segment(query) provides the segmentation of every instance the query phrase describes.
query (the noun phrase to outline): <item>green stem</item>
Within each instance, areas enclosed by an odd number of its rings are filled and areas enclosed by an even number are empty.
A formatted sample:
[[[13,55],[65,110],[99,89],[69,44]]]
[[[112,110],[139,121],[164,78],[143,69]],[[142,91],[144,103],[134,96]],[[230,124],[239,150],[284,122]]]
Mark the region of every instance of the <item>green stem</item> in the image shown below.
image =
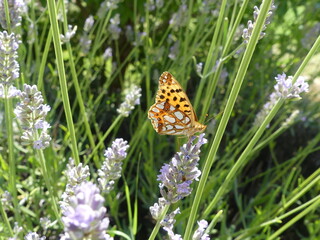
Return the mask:
[[[7,25],[7,29],[10,34],[11,32],[11,27],[10,14],[8,2],[8,0],[4,0],[4,4],[5,16]]]
[[[56,6],[54,0],[47,0],[49,14],[50,20],[53,36],[54,47],[56,56],[60,84],[63,103],[64,108],[67,122],[68,130],[69,128],[70,133],[72,148],[71,147],[73,157],[77,166],[80,162],[74,128],[72,116],[68,94],[67,82],[66,79],[64,66],[62,49],[61,45],[60,36],[56,14]]]
[[[243,152],[240,156],[237,162],[234,164],[223,183],[220,187],[212,201],[211,201],[209,205],[204,212],[204,216],[208,216],[217,203],[220,199],[222,195],[226,192],[228,188],[230,183],[235,177],[240,168],[244,166],[247,161],[247,158],[249,154],[251,154],[253,148],[260,138],[268,125],[274,117],[280,108],[283,104],[285,100],[284,99],[280,99],[275,105],[269,113],[255,134]]]
[[[12,115],[13,111],[12,102],[10,98],[8,96],[8,91],[9,85],[5,85],[4,89],[5,103],[5,118],[7,133],[8,153],[9,167],[10,171],[9,178],[9,190],[13,198],[14,210],[15,220],[19,222],[19,224],[21,223],[20,214],[20,207],[18,203],[17,195],[16,180],[16,163],[14,154],[13,133],[13,126],[12,128],[13,121],[13,117]]]
[[[42,59],[40,65],[40,69],[39,69],[37,85],[38,89],[43,92],[42,90],[44,89],[43,87],[44,83],[43,79],[45,68],[47,61],[47,59],[50,47],[52,40],[52,31],[50,28],[49,30],[46,41],[44,50],[42,55]]]
[[[221,4],[221,6],[217,23],[213,36],[205,64],[203,72],[203,76],[206,76],[208,72],[210,72],[213,67],[214,63],[213,62],[213,54],[217,44],[217,41],[220,30],[222,26],[224,15],[227,0],[223,0]],[[194,109],[197,109],[198,105],[199,105],[203,90],[205,81],[205,78],[203,77],[200,82],[198,93],[196,96],[194,104]]]
[[[13,231],[10,225],[10,223],[8,219],[7,215],[3,207],[2,202],[1,200],[0,202],[0,209],[1,215],[5,225],[6,225],[8,230],[9,230],[10,236],[13,237],[14,235]]]
[[[43,150],[36,150],[37,154],[39,158],[43,176],[45,181],[46,186],[49,192],[49,195],[51,199],[53,207],[53,210],[56,218],[59,222],[61,227],[63,226],[59,212],[57,203],[56,198],[54,194],[52,185],[50,184],[50,180],[46,165]]]
[[[90,146],[93,149],[95,146],[95,144],[92,132],[90,126],[86,111],[85,110],[84,102],[82,96],[78,79],[75,66],[74,61],[72,50],[72,48],[70,42],[67,42],[67,49],[69,57],[69,61],[71,72],[73,83],[75,88],[77,101],[78,101],[81,114],[82,118],[83,119],[86,131],[86,134],[89,140]],[[66,14],[64,1],[61,1],[63,10],[64,27],[64,31],[66,32],[68,31],[68,27],[67,18]]]
[[[255,47],[257,43],[271,3],[271,0],[264,0],[262,6],[262,7],[252,34],[240,65],[239,70],[237,74],[229,97],[220,123],[218,127],[216,135],[213,142],[203,169],[201,178],[199,182],[190,214],[188,221],[184,238],[186,240],[190,240],[193,226],[201,199],[203,194],[204,188],[210,172],[210,170],[216,158],[215,157],[222,138],[224,133],[238,95],[244,78],[248,67],[252,57]]]
[[[107,138],[110,133],[122,118],[121,114],[120,116],[119,114],[116,119],[113,121],[111,125],[100,140],[93,150],[89,156],[85,161],[85,164],[87,164],[94,155],[103,144],[105,139]],[[96,166],[97,167],[99,168],[101,164],[100,163],[99,161],[94,159]]]
[[[305,216],[310,212],[316,210],[320,205],[320,198],[312,204],[303,211],[289,221],[274,233],[268,238],[266,239],[268,240],[272,240],[279,236],[279,235],[295,223]]]
[[[157,234],[158,233],[161,226],[160,224],[161,222],[164,218],[166,214],[170,207],[170,205],[166,205],[161,215],[157,221],[157,222],[153,230],[148,239],[149,240],[154,240]]]

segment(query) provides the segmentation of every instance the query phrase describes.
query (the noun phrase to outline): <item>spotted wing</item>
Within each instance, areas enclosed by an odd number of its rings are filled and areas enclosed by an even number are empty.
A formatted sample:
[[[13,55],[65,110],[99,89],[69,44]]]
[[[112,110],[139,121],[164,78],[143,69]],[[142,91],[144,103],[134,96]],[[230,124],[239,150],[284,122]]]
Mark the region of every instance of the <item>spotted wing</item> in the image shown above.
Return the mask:
[[[207,127],[197,122],[197,118],[189,99],[176,79],[168,72],[164,72],[159,79],[159,89],[156,96],[156,103],[150,107],[148,114],[154,128],[159,134],[176,135],[183,135],[192,136],[194,133],[202,131]]]
[[[148,113],[148,116],[154,128],[159,134],[166,135],[189,135],[188,132],[192,125],[190,117],[185,113],[171,105],[168,101],[161,101],[163,102],[158,102],[151,106]]]
[[[159,79],[159,90],[158,90],[156,98],[156,102],[161,101],[167,101],[177,109],[178,109],[183,112],[190,118],[192,123],[197,120],[197,118],[189,99],[185,92],[183,91],[182,87],[179,83],[173,76],[173,75],[168,72],[163,72]]]

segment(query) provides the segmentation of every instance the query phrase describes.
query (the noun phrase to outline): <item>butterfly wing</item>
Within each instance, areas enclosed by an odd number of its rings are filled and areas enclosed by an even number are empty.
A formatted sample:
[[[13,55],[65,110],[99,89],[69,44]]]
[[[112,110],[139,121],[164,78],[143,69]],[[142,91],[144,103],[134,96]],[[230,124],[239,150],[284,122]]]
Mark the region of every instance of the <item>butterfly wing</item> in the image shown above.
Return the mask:
[[[185,135],[190,136],[197,132],[205,130],[205,126],[197,122],[197,118],[189,99],[176,79],[168,72],[163,72],[159,79],[159,88],[156,97],[156,103],[152,105],[148,113],[148,116],[151,120],[152,124],[154,128],[159,134],[176,135]]]
[[[148,113],[148,116],[151,121],[154,128],[159,134],[166,135],[188,135],[187,132],[191,125],[191,120],[189,116],[185,113],[178,109],[177,109],[167,101],[161,101],[163,102],[158,102],[151,106]]]

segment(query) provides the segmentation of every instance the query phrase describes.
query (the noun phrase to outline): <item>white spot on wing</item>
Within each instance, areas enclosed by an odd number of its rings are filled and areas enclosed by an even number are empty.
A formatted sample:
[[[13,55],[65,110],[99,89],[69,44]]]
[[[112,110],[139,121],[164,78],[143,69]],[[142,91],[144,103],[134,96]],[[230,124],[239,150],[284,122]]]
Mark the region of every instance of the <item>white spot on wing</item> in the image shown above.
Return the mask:
[[[183,129],[184,127],[180,125],[175,125],[175,128],[179,129]]]
[[[175,122],[175,118],[171,117],[166,115],[166,116],[163,117],[164,119],[171,123],[174,123]]]
[[[160,112],[158,108],[153,108],[152,111],[157,112],[157,113]]]
[[[181,121],[186,124],[190,122],[190,118],[188,117],[184,117],[186,118]]]
[[[182,120],[184,116],[183,115],[181,112],[176,111],[174,114],[179,120]]]
[[[155,113],[149,112],[149,116],[151,116],[151,117],[155,115],[153,114]]]
[[[160,109],[164,109],[164,102],[158,104],[156,104],[156,107]]]
[[[173,130],[166,132],[166,134],[172,134],[176,132]]]
[[[176,110],[175,109],[175,107],[171,105],[170,106],[170,111]]]
[[[169,130],[173,129],[173,126],[171,125],[166,125],[166,129]]]

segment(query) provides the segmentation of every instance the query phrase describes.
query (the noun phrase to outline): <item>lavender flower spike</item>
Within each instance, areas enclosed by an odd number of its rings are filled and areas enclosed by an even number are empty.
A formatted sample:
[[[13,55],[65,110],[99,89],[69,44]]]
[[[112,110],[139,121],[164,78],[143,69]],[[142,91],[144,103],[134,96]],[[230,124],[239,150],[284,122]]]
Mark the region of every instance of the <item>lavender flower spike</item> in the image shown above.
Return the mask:
[[[158,220],[160,219],[161,214],[162,214],[165,207],[167,203],[167,201],[163,198],[159,198],[158,201],[158,203],[156,203],[152,206],[149,209],[151,214],[153,218],[153,219]]]
[[[198,138],[198,142],[196,144],[192,144],[196,137],[191,137],[186,144],[181,147],[179,152],[173,157],[170,163],[163,166],[160,171],[161,175],[158,175],[158,180],[162,182],[159,184],[161,195],[170,203],[174,203],[187,196],[191,193],[192,189],[191,190],[190,186],[193,180],[200,180],[197,178],[201,175],[201,171],[197,167],[199,159],[200,147],[208,141],[204,137],[205,133],[201,133]]]
[[[51,139],[51,137],[47,134],[47,130],[51,127],[49,123],[45,120],[46,115],[50,110],[50,106],[43,104],[43,98],[41,92],[38,90],[36,85],[31,86],[24,83],[24,90],[20,94],[20,101],[15,108],[14,112],[17,117],[21,122],[21,126],[24,131],[21,139],[23,144],[28,145],[32,145],[34,149],[43,149],[49,146]]]
[[[0,64],[1,68],[0,73],[0,85],[3,86],[7,85],[11,86],[15,79],[19,78],[19,65],[17,61],[18,55],[17,51],[19,46],[19,42],[16,39],[16,37],[14,33],[8,34],[5,30],[4,32],[0,32]]]
[[[244,40],[244,43],[248,43],[251,36],[259,14],[260,14],[260,9],[256,6],[254,6],[254,14],[253,12],[254,17],[254,21],[249,20],[247,24],[247,28],[244,29],[243,32],[242,36]],[[269,23],[270,25],[270,19],[272,15],[275,8],[274,1],[272,1],[267,17],[263,26],[262,31],[264,31],[266,28]],[[265,33],[263,32],[260,33],[260,38],[258,39],[262,39],[265,35]]]
[[[181,236],[182,235],[176,234],[174,233],[173,228],[176,221],[175,219],[174,219],[177,214],[180,214],[180,210],[178,207],[177,209],[170,213],[171,214],[166,215],[164,219],[160,222],[160,224],[167,233],[168,234],[169,240],[183,240]]]
[[[63,213],[62,221],[63,221],[65,228],[65,234],[61,239],[69,240],[91,239],[100,240],[113,239],[105,232],[109,225],[109,219],[105,216],[107,208],[103,207],[104,202],[104,198],[100,194],[98,187],[94,184],[90,182],[84,182],[75,189],[75,195],[70,198],[70,205],[67,209],[67,211]]]
[[[210,240],[209,236],[205,231],[208,226],[208,222],[205,220],[200,220],[202,221],[198,221],[198,226],[199,226],[197,230],[195,232],[192,238],[192,240]]]
[[[126,140],[125,142],[122,138],[120,138],[113,140],[112,147],[107,149],[105,152],[104,156],[106,157],[101,168],[97,171],[99,176],[98,180],[101,190],[106,193],[109,193],[114,187],[115,180],[119,179],[121,176],[122,164],[122,160],[126,158],[127,154],[127,150],[129,147]]]
[[[69,206],[70,202],[70,198],[75,195],[75,189],[82,183],[87,181],[86,179],[90,176],[89,167],[87,166],[82,166],[82,162],[76,166],[75,165],[74,161],[71,157],[68,164],[67,165],[67,170],[65,174],[68,180],[67,183],[65,191],[62,195],[61,198],[63,199],[59,203],[63,213],[64,212],[65,212]]]
[[[22,14],[27,12],[27,8],[26,1],[22,0],[8,0],[9,10],[10,19],[11,27],[13,28],[17,27],[21,25]],[[6,29],[8,28],[5,15],[4,2],[5,1],[1,0],[0,3],[0,23],[2,27],[2,28]]]
[[[45,236],[41,237],[35,232],[29,232],[24,238],[24,240],[45,240],[46,238]]]
[[[133,85],[130,89],[127,90],[128,92],[129,93],[125,96],[125,100],[120,106],[117,110],[118,113],[124,117],[128,117],[131,112],[134,108],[134,105],[138,105],[140,104],[141,90],[142,89],[135,85]]]
[[[301,93],[309,91],[309,87],[308,83],[305,82],[305,78],[303,76],[299,76],[297,80],[293,85],[293,81],[292,83],[293,78],[292,76],[288,76],[288,78],[285,73],[281,74],[278,74],[275,78],[277,82],[277,83],[274,87],[276,93],[278,97],[281,97],[286,99],[289,98],[301,98],[300,95]]]

